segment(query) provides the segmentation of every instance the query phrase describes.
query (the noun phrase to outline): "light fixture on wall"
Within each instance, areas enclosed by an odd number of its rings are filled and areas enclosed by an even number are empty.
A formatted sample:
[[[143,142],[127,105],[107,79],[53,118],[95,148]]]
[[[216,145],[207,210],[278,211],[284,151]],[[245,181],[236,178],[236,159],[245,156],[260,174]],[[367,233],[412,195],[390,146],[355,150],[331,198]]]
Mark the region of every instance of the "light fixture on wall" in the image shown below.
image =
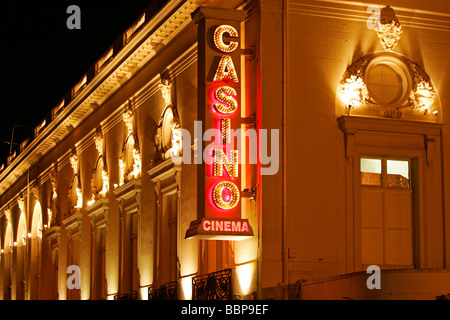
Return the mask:
[[[364,100],[367,95],[367,89],[363,79],[356,75],[352,75],[341,83],[342,101],[344,102],[347,109],[347,114],[349,114],[352,109],[360,106],[364,104]]]

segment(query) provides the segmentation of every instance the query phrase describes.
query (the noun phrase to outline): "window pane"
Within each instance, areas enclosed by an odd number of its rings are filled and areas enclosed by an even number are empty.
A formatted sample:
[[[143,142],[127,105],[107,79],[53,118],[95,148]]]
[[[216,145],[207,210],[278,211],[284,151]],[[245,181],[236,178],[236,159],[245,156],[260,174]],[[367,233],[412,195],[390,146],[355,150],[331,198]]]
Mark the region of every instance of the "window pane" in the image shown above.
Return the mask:
[[[382,164],[381,159],[377,159],[361,158],[361,184],[364,185],[368,185],[381,186],[381,180]]]
[[[391,187],[410,188],[409,177],[409,161],[403,160],[387,160],[387,186]]]

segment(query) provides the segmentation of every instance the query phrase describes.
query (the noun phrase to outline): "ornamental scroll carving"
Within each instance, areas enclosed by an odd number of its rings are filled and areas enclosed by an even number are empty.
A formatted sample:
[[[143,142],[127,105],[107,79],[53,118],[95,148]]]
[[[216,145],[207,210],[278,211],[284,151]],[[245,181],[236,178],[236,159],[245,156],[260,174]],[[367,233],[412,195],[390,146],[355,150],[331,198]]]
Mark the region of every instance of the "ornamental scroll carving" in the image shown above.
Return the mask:
[[[421,66],[407,57],[393,52],[399,41],[403,31],[394,11],[389,5],[381,10],[379,22],[374,29],[385,51],[369,54],[360,58],[349,66],[341,79],[338,92],[339,100],[344,104],[347,115],[353,114],[392,118],[437,120],[440,107],[437,94],[429,76]]]
[[[421,66],[408,58],[395,53],[386,54],[378,53],[364,56],[357,60],[347,69],[342,78],[340,84],[340,91],[341,101],[345,103],[348,114],[353,113],[368,112],[372,115],[391,118],[417,117],[424,118],[432,117],[437,114],[438,107],[436,103],[437,94],[430,78]],[[404,83],[404,99],[390,103],[378,103],[374,98],[367,86],[367,75],[368,67],[379,64],[390,64],[396,66],[400,69],[405,78]]]
[[[157,149],[155,162],[158,162],[172,158],[172,156],[180,156],[182,151],[182,143],[181,124],[177,109],[172,103],[171,93],[172,85],[168,79],[162,79],[159,87],[166,105],[159,121],[155,138],[155,144]]]
[[[120,178],[119,185],[120,187],[125,183],[134,179],[138,179],[141,177],[141,173],[142,161],[140,148],[136,131],[135,124],[135,114],[132,106],[130,102],[125,109],[122,115],[123,120],[127,131],[126,136],[119,161]]]

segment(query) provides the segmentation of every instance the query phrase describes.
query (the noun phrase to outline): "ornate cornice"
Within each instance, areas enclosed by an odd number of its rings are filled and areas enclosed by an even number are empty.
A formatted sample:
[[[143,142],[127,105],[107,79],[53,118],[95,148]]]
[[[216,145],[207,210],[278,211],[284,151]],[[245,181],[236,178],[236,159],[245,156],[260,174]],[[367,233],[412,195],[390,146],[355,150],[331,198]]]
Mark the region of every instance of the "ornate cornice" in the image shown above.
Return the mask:
[[[290,2],[288,6],[289,12],[295,15],[344,20],[360,22],[364,29],[369,15],[365,12],[370,4],[366,2],[333,0],[304,0],[296,2]],[[399,22],[403,27],[450,32],[450,13],[420,9],[416,7],[408,8],[407,7],[395,6]],[[423,5],[424,8],[431,6]]]
[[[182,30],[187,27],[190,21],[190,15],[199,5],[192,1],[180,1],[172,0],[166,6],[142,25],[125,44],[121,50],[114,52],[109,62],[104,64],[95,76],[91,79],[87,79],[86,85],[63,108],[55,117],[15,159],[0,174],[0,194],[7,189],[22,175],[57,144],[61,143],[65,137],[69,135],[87,117],[112,95],[141,68],[156,55],[159,49],[170,41]]]

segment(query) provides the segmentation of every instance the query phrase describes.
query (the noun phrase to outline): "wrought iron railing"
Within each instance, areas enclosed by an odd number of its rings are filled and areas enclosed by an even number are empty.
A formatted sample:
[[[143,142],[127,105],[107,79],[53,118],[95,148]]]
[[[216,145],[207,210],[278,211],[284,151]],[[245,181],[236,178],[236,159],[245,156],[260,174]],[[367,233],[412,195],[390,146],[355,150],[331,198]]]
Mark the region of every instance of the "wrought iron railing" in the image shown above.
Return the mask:
[[[193,300],[233,300],[232,289],[232,269],[227,269],[225,270],[219,271],[208,274],[198,276],[193,278]]]
[[[133,291],[125,293],[114,295],[114,300],[139,300],[138,292],[137,290],[133,290]]]
[[[173,281],[159,286],[153,286],[148,288],[148,299],[151,300],[177,300],[178,294],[178,283],[177,281]]]

